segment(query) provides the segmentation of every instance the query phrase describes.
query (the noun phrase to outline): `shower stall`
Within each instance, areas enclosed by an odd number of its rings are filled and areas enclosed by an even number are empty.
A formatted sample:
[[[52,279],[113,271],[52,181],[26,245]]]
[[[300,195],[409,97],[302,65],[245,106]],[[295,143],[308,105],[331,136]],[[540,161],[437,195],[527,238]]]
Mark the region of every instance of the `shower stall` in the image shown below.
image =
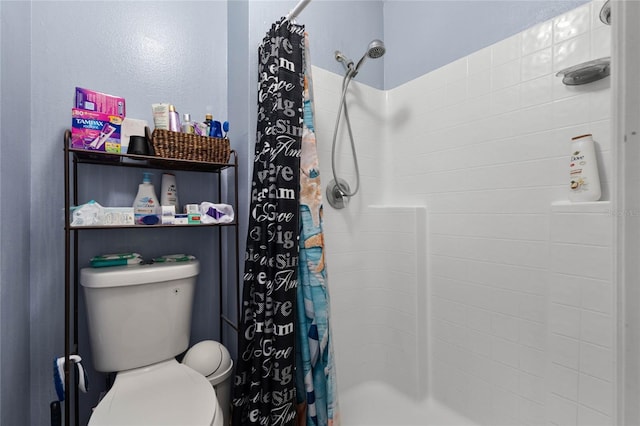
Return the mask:
[[[637,66],[638,35],[632,24],[639,14],[635,2],[616,2],[612,8],[612,27],[598,19],[604,2],[595,0],[390,90],[377,90],[354,80],[348,90],[347,103],[358,150],[359,172],[355,171],[346,128],[340,128],[335,162],[342,178],[352,183],[360,176],[360,191],[343,210],[324,206],[326,250],[343,425],[481,424],[486,425],[607,425],[639,423],[637,404],[625,404],[638,398],[638,292],[631,283],[639,278],[637,224],[640,199],[632,189],[639,180],[637,139],[638,85],[631,77]],[[587,133],[594,134],[603,193],[600,202],[568,203],[568,159],[571,137]],[[325,181],[330,179],[331,139],[342,93],[342,76],[314,67],[314,84],[319,155]],[[612,77],[579,86],[565,86],[556,72],[579,63],[611,55]]]

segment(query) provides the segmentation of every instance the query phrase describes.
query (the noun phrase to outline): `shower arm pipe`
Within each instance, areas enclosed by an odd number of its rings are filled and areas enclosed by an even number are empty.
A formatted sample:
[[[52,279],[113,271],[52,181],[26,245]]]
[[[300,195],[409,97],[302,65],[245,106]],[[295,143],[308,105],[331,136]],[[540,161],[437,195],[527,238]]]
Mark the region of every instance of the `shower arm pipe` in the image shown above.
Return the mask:
[[[293,20],[298,16],[300,12],[302,12],[311,1],[312,0],[300,0],[298,4],[292,9],[286,17],[285,19],[288,21],[292,21]]]

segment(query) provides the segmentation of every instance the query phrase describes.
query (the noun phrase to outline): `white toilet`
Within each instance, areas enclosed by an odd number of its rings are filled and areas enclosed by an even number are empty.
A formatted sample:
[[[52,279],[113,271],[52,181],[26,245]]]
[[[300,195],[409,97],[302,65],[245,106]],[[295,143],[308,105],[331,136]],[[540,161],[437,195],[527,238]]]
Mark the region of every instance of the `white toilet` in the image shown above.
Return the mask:
[[[192,303],[200,263],[196,260],[188,262],[121,266],[102,268],[82,268],[79,280],[84,289],[94,369],[103,372],[117,372],[113,386],[95,408],[88,425],[180,425],[223,426],[222,412],[217,401],[215,390],[204,376],[190,367],[176,361],[175,356],[185,351],[189,344]]]

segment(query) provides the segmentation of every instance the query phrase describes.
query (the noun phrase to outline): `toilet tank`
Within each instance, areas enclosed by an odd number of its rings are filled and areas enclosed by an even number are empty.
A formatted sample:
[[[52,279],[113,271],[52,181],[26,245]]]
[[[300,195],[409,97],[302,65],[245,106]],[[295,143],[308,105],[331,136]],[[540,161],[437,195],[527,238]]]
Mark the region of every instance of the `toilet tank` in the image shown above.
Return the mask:
[[[120,266],[100,268],[83,268],[80,272],[80,283],[83,287],[94,368],[98,371],[112,372],[141,367],[172,358],[186,350],[189,344],[192,307],[196,280],[199,270],[198,260],[184,262]]]

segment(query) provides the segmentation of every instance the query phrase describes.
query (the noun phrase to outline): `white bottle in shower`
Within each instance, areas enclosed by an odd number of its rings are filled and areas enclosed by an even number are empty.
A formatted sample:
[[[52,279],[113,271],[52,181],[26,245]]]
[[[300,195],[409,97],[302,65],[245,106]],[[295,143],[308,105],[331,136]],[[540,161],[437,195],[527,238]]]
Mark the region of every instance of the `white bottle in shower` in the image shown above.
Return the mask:
[[[570,188],[569,189],[569,200],[573,202],[579,202],[598,201],[601,196],[601,189],[594,144],[591,133],[572,138],[571,149],[569,173]]]

